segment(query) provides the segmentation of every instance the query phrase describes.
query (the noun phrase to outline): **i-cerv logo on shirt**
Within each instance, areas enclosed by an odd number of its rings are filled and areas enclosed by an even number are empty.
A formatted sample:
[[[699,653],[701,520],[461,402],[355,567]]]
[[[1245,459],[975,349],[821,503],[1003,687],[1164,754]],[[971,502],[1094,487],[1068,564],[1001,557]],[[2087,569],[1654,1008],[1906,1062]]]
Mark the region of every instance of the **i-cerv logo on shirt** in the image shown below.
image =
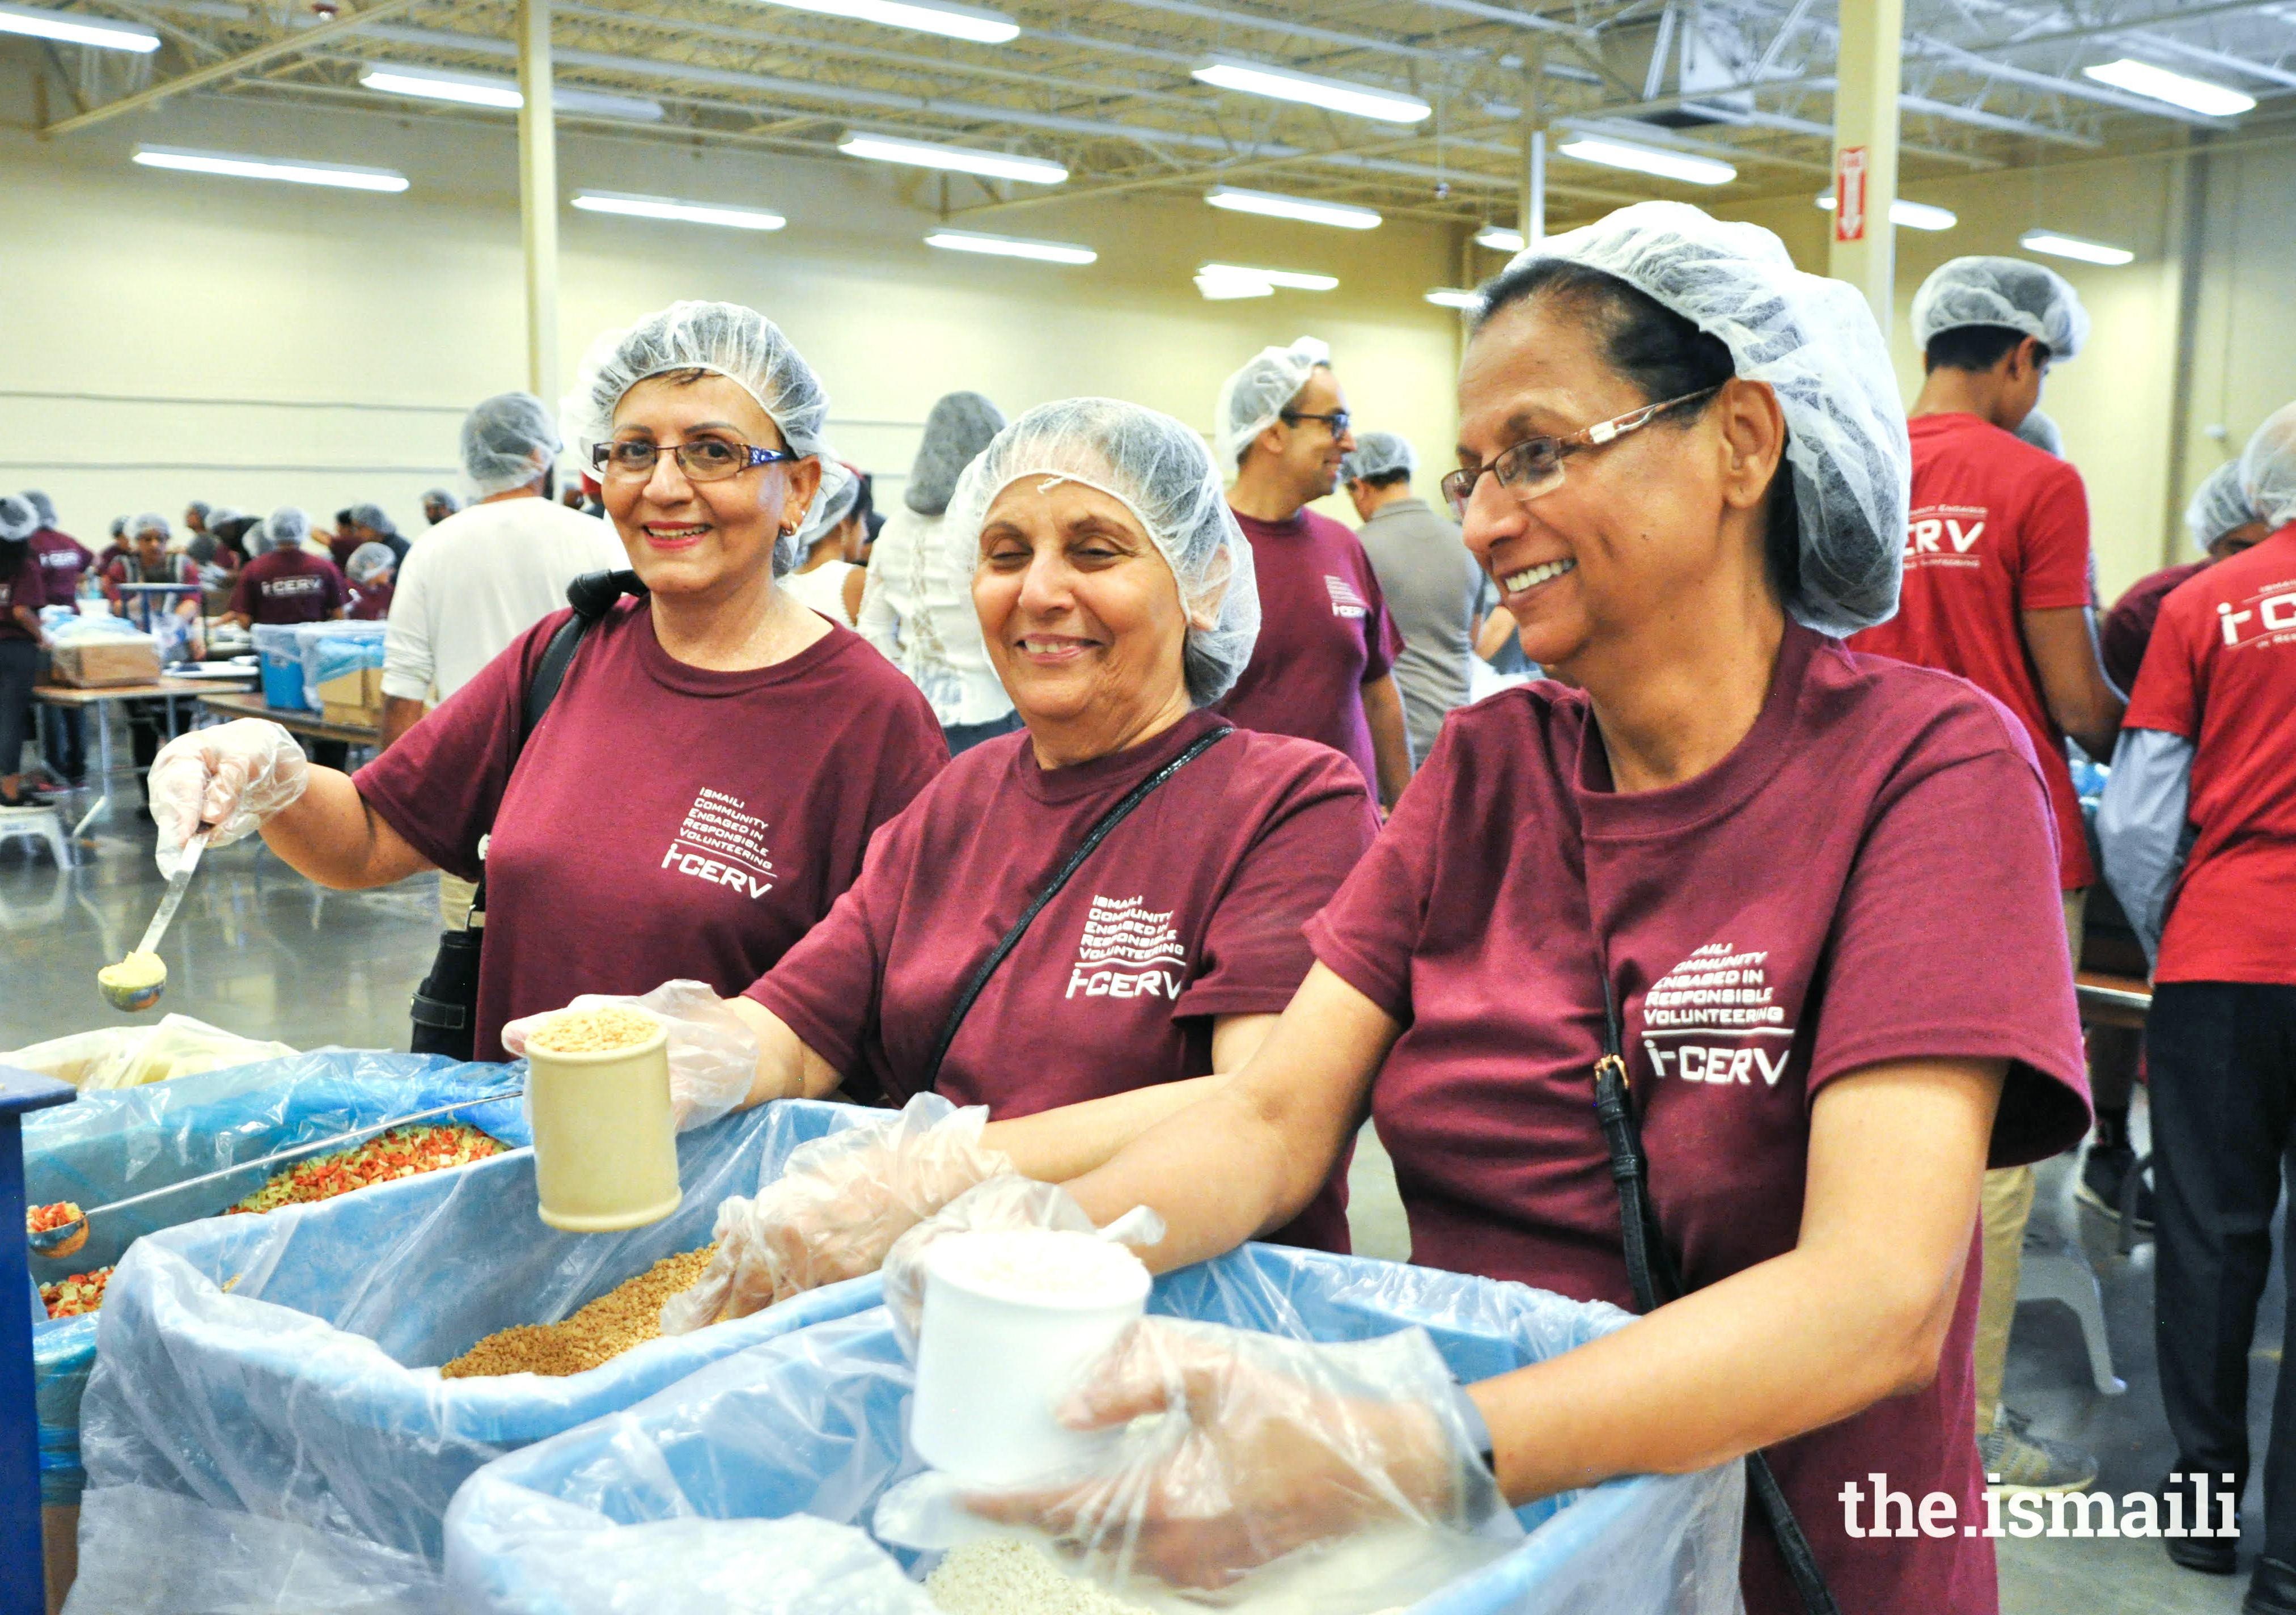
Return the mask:
[[[2237,607],[2233,603],[2219,603],[2217,608],[2223,644],[2234,648],[2257,646],[2276,636],[2296,631],[2296,581],[2269,587]]]
[[[660,861],[659,869],[741,892],[755,902],[774,889],[777,878],[765,839],[767,822],[748,812],[745,800],[729,794],[702,787]]]
[[[1158,997],[1176,1001],[1185,978],[1185,952],[1171,922],[1173,913],[1145,911],[1142,896],[1117,900],[1096,894],[1092,900],[1064,997]]]
[[[324,578],[318,574],[291,574],[264,580],[258,587],[267,597],[278,597],[320,593],[324,586]]]
[[[1367,615],[1369,607],[1367,603],[1349,581],[1335,575],[1326,574],[1324,579],[1335,616],[1350,619],[1361,619]]]
[[[1704,944],[1654,983],[1643,1001],[1643,1045],[1656,1076],[1710,1084],[1751,1085],[1758,1077],[1766,1087],[1775,1087],[1790,1059],[1795,1029],[1787,1024],[1766,973],[1767,951],[1742,951],[1726,941]]]
[[[1903,557],[1907,564],[1935,564],[1972,565],[1979,563],[1973,558],[1964,560],[1984,534],[1988,511],[1984,507],[1939,506],[1919,508],[1912,512]]]

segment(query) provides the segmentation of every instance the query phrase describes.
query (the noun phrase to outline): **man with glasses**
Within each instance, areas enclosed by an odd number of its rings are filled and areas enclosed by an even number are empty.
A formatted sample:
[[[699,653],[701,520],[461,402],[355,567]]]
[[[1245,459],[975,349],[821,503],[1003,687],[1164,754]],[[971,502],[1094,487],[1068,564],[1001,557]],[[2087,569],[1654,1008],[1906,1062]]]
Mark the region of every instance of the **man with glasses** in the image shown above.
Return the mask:
[[[2094,620],[2094,581],[2085,488],[2073,466],[2013,435],[2038,405],[2047,368],[2075,358],[2090,323],[2072,287],[2046,268],[2011,258],[1973,257],[1953,260],[1929,276],[1913,301],[1912,322],[1924,354],[1925,381],[1908,418],[1914,466],[1900,607],[1896,618],[1851,637],[1852,648],[1939,669],[1971,680],[2009,708],[2031,738],[2056,820],[2069,955],[2079,958],[2087,887],[2096,878],[2064,748],[2068,735],[2102,762],[2111,758],[2125,703],[2102,670]],[[2030,1166],[1988,1173],[1983,1195],[1983,1269],[1975,1346],[1978,1438],[1986,1472],[2010,1491],[2082,1490],[2098,1473],[2095,1457],[2073,1446],[2037,1438],[1999,1400],[2035,1180]],[[2127,1150],[2128,1088],[2113,1095],[2101,1084],[2095,1093],[2101,1169]]]
[[[1251,546],[1262,613],[1261,629],[1250,662],[1218,709],[1242,728],[1315,739],[1351,757],[1387,808],[1409,781],[1412,767],[1401,698],[1390,671],[1403,646],[1363,545],[1342,524],[1304,507],[1338,487],[1343,458],[1356,448],[1344,395],[1330,367],[1326,344],[1304,336],[1287,348],[1267,348],[1226,382],[1218,400],[1214,449],[1221,466],[1237,468],[1228,501]]]

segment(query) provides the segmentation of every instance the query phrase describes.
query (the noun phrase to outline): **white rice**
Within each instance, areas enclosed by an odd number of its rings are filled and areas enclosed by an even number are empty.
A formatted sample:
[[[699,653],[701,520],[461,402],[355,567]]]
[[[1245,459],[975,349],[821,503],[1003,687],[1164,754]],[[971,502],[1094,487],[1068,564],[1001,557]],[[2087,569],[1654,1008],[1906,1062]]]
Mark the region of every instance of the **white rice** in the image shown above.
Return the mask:
[[[978,1290],[1025,1296],[1082,1296],[1124,1291],[1138,1284],[1145,1267],[1128,1248],[1085,1232],[1034,1229],[972,1231],[948,1235],[933,1248],[931,1257],[937,1270],[951,1279]]]
[[[999,1538],[967,1544],[948,1553],[925,1582],[926,1592],[944,1615],[1148,1615],[1142,1606],[1127,1603],[1064,1572],[1040,1547],[1014,1538]]]

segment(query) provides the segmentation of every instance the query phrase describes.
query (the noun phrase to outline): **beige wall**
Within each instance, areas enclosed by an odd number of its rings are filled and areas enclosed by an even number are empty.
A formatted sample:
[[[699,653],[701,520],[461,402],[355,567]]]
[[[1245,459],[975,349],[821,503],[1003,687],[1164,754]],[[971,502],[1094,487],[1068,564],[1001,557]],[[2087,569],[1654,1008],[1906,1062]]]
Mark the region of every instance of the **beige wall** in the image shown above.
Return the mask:
[[[2192,345],[2191,406],[2185,437],[2185,490],[2189,492],[2215,466],[2236,457],[2261,419],[2296,397],[2296,264],[2287,250],[2289,221],[2296,216],[2296,143],[2215,154],[2194,167],[2202,220]]]

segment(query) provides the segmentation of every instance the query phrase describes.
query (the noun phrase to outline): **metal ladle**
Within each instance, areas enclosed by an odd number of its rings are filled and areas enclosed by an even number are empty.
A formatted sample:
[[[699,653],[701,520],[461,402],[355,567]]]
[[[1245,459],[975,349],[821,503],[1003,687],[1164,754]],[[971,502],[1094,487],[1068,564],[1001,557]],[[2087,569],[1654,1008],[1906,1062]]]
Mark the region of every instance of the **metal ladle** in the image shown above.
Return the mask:
[[[160,905],[148,928],[128,957],[155,953],[159,942],[178,910],[191,878],[209,839],[213,827],[203,825],[187,839],[179,868],[169,879]],[[125,983],[111,977],[119,966],[106,967],[97,974],[100,991],[113,1008],[134,1014],[154,1007],[165,991],[166,977],[164,962],[157,982]]]

